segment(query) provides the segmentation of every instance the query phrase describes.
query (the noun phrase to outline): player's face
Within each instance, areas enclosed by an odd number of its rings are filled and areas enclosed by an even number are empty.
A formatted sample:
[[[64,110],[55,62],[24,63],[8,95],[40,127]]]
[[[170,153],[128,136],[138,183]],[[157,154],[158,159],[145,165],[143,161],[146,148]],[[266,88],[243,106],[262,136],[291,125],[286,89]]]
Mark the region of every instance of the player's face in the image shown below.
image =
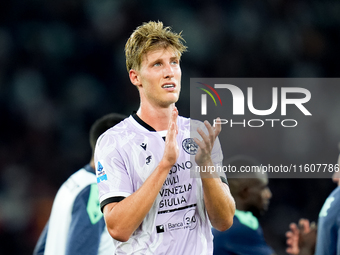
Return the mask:
[[[253,183],[254,184],[249,187],[249,203],[251,207],[256,209],[261,214],[268,209],[269,203],[272,196],[272,194],[268,186],[268,179],[266,178],[262,178],[260,179],[253,179]]]
[[[167,107],[172,104],[178,101],[181,85],[181,70],[178,56],[173,49],[169,48],[160,48],[146,53],[142,59],[140,70],[138,72],[138,82],[133,84],[138,85],[142,100],[147,100],[150,104],[163,107]]]

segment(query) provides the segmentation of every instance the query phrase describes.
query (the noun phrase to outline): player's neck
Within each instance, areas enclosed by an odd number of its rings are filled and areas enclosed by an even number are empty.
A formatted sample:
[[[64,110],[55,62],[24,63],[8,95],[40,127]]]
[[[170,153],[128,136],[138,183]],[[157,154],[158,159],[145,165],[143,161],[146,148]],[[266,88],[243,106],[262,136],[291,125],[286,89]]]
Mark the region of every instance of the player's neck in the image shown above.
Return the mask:
[[[169,129],[168,128],[168,126],[171,115],[172,110],[175,105],[173,104],[166,108],[158,107],[145,107],[141,104],[140,108],[138,109],[137,114],[139,117],[141,119],[146,123],[152,127],[157,131],[161,131]]]

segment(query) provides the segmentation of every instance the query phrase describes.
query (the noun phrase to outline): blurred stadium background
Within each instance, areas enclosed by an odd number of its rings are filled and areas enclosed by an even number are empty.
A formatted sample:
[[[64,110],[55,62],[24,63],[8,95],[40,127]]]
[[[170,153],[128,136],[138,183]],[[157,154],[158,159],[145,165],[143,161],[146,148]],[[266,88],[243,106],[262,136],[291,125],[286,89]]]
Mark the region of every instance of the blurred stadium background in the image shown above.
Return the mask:
[[[168,3],[164,1],[78,0],[0,0],[0,116],[1,121],[0,156],[0,254],[13,254],[22,255],[31,254],[37,239],[48,218],[56,191],[66,178],[89,161],[91,152],[88,140],[89,127],[95,119],[109,112],[129,114],[139,106],[138,91],[130,84],[125,66],[124,46],[128,37],[135,27],[146,21],[159,20],[176,31],[182,31],[190,51],[183,55],[182,95],[177,105],[182,115],[189,116],[189,77],[339,77],[340,37],[340,1],[274,0],[252,1],[248,0],[228,1],[217,0],[203,1],[175,0]],[[268,243],[280,254],[285,254],[285,233],[289,223],[303,216],[315,221],[324,200],[335,186],[329,179],[270,179],[270,186],[273,196],[268,213],[261,220]],[[332,112],[332,122],[313,126],[313,133],[319,137],[313,145],[321,148],[325,156],[337,159],[339,135],[340,107],[338,103]],[[337,91],[328,91],[336,100]],[[301,149],[301,155],[311,151]]]

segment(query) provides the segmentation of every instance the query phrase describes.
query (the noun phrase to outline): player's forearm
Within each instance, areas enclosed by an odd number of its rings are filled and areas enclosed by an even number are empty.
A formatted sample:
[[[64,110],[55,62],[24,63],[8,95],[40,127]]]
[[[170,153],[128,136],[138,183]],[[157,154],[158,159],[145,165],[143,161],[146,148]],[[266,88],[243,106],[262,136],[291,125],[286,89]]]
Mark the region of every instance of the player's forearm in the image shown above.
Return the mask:
[[[207,172],[204,176],[201,173],[204,196],[204,200],[210,221],[213,227],[220,231],[224,231],[228,229],[232,225],[233,221],[233,217],[235,213],[235,202],[233,198],[227,185],[222,182],[218,176],[213,177],[211,176],[207,177]]]
[[[220,231],[224,231],[231,227],[233,221],[233,217],[235,213],[235,203],[233,198],[230,193],[229,189],[227,185],[221,182],[220,178],[210,178],[208,179],[202,179],[203,184],[204,196],[205,205],[209,216],[209,218],[213,227]]]
[[[110,235],[115,239],[123,242],[128,240],[133,233],[139,226],[142,222],[150,210],[166,178],[171,167],[165,166],[160,163],[160,164],[139,189],[131,195],[113,206],[109,204],[104,207],[104,215]]]

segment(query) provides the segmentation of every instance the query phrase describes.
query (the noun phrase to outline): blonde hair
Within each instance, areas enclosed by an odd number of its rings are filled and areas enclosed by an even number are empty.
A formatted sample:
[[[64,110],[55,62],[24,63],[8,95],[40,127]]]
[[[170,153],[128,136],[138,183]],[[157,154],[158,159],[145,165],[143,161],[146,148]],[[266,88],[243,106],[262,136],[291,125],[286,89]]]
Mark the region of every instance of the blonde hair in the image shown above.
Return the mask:
[[[184,40],[181,35],[182,31],[178,34],[174,32],[172,32],[170,27],[163,27],[163,23],[159,21],[157,22],[151,21],[147,23],[144,23],[140,26],[132,33],[125,46],[126,64],[127,69],[128,73],[131,69],[139,70],[142,60],[143,55],[152,50],[160,48],[166,48],[171,47],[178,55],[178,57],[181,57],[182,53],[186,51],[187,47],[183,44]]]

